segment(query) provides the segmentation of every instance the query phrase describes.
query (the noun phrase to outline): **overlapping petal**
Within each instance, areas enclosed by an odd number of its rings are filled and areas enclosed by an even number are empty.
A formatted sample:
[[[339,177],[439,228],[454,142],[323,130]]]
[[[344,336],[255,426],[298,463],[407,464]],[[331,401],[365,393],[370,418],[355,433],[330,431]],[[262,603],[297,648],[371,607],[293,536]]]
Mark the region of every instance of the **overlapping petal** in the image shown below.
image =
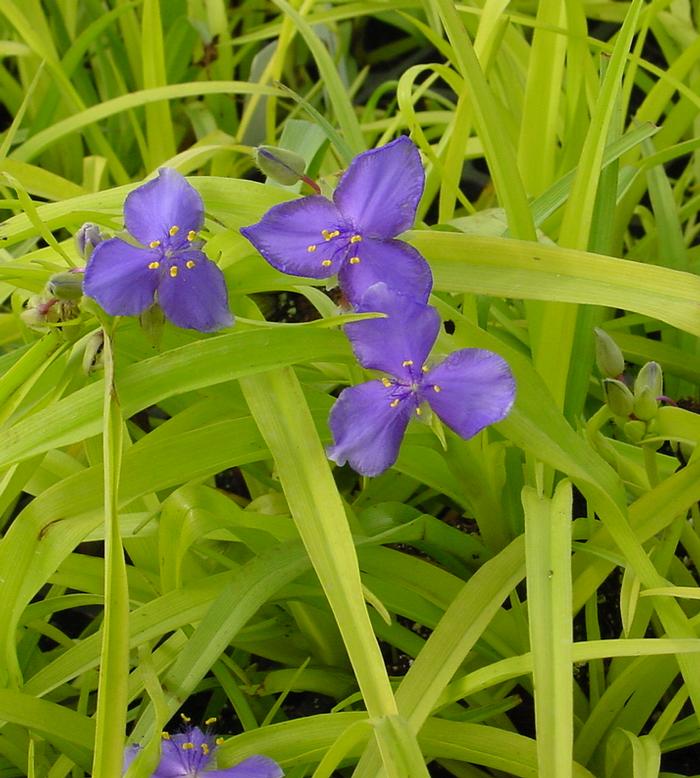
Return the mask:
[[[210,332],[232,325],[233,319],[228,304],[228,294],[223,274],[217,265],[199,251],[192,250],[178,254],[177,272],[174,276],[166,271],[158,288],[158,301],[168,319],[178,326],[205,332]]]
[[[310,196],[275,206],[268,211],[258,223],[241,229],[241,233],[250,241],[270,264],[284,273],[315,278],[326,278],[336,273],[344,256],[347,239],[337,238],[326,240],[323,235],[337,231],[342,234],[347,231],[347,226],[342,216],[332,202],[321,196]],[[323,265],[327,261],[331,261],[331,265]]]
[[[360,154],[352,162],[336,188],[333,197],[335,203],[346,218],[351,220],[355,228],[366,237],[392,238],[410,228],[415,220],[416,210],[423,191],[425,175],[418,150],[408,137],[403,136],[381,147]]]
[[[153,240],[162,240],[173,226],[178,226],[181,234],[185,235],[190,231],[199,231],[204,223],[204,208],[202,198],[180,173],[171,168],[161,168],[158,173],[158,177],[149,181],[131,192],[127,197],[124,206],[124,217],[127,231],[146,246]]]
[[[370,476],[378,475],[390,467],[396,460],[404,433],[412,412],[416,408],[415,398],[405,391],[401,397],[394,386],[386,387],[379,381],[372,381],[344,389],[330,412],[329,424],[335,443],[327,449],[328,457],[340,465],[348,463],[360,474]],[[400,399],[394,408],[390,405],[395,399]]]
[[[113,238],[96,245],[85,271],[83,286],[84,293],[95,299],[106,312],[112,315],[138,315],[152,304],[155,291],[159,281],[159,271],[148,268],[149,263],[159,258],[155,252],[133,246],[118,238]]]
[[[408,296],[421,303],[426,303],[432,287],[432,274],[426,261],[418,251],[408,244],[398,240],[384,240],[364,239],[359,243],[353,245],[354,251],[360,261],[356,263],[347,261],[341,267],[338,275],[340,285],[349,301],[354,304],[358,304],[369,287],[380,282],[386,283],[391,289]]]
[[[380,370],[409,381],[421,375],[421,370],[436,339],[440,328],[440,318],[435,308],[415,301],[411,297],[395,292],[383,283],[376,283],[367,290],[356,310],[361,313],[375,311],[387,314],[386,318],[378,318],[349,323],[344,328],[359,362],[367,368]]]
[[[229,768],[210,771],[203,773],[201,778],[282,778],[284,773],[278,764],[273,760],[260,755],[255,755]]]
[[[422,398],[428,401],[435,413],[452,429],[463,438],[470,438],[486,426],[502,420],[511,409],[515,396],[515,381],[508,364],[496,353],[480,349],[463,349],[453,353],[426,374],[423,383]],[[439,387],[439,391],[434,391],[433,386]]]

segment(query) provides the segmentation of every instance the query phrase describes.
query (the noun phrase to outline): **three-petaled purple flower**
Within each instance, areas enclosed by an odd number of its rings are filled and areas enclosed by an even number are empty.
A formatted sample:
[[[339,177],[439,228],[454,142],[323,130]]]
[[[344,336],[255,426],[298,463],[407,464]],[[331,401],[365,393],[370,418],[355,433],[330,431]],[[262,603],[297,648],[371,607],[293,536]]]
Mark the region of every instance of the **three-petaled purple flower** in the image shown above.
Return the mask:
[[[432,277],[428,264],[412,246],[395,238],[413,225],[417,207],[424,188],[424,173],[418,150],[408,137],[402,136],[382,147],[359,154],[352,162],[335,189],[332,202],[321,196],[309,196],[272,207],[258,223],[241,229],[242,233],[274,267],[285,273],[314,278],[327,278],[337,273],[340,286],[351,304],[358,302],[367,288],[378,282],[385,282],[393,289],[421,302],[427,301],[432,285]]]
[[[196,726],[183,732],[170,736],[165,733],[162,741],[161,760],[150,778],[281,778],[284,774],[278,764],[271,759],[257,755],[249,758],[230,768],[216,769],[215,752],[222,739],[203,732]],[[124,760],[124,772],[140,750],[140,745],[127,748]]]
[[[127,196],[124,206],[125,227],[132,237],[143,245],[137,246],[118,238],[104,240],[96,245],[86,267],[83,288],[85,294],[93,298],[111,315],[139,315],[157,301],[167,318],[177,326],[207,332],[230,326],[233,320],[228,304],[227,290],[222,272],[202,251],[198,233],[204,225],[204,207],[200,195],[175,169],[161,168],[158,177],[135,189]]]
[[[394,292],[381,282],[368,289],[357,308],[358,312],[382,311],[387,317],[350,323],[344,328],[359,361],[364,367],[382,371],[390,376],[344,389],[330,412],[329,423],[335,444],[327,449],[329,458],[341,465],[347,462],[360,474],[370,476],[381,474],[396,461],[403,436],[411,416],[421,415],[423,403],[427,403],[442,421],[462,438],[470,438],[485,427],[503,419],[511,409],[515,394],[515,382],[509,367],[499,355],[490,351],[472,348],[455,351],[431,369],[425,364],[440,329],[440,317],[434,308]]]

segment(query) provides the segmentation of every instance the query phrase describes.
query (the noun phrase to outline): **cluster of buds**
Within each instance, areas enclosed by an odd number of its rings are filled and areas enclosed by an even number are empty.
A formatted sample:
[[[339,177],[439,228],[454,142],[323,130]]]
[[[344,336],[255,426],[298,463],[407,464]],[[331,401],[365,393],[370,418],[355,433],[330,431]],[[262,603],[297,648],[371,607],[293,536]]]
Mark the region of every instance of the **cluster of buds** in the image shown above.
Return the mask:
[[[612,338],[601,329],[596,328],[596,360],[598,368],[603,376],[603,385],[606,403],[616,422],[631,442],[638,443],[645,437],[657,413],[660,401],[668,399],[663,396],[663,375],[661,366],[657,362],[649,361],[639,369],[631,390],[625,380],[624,371],[624,358],[620,349]]]
[[[82,293],[82,271],[76,269],[75,271],[68,271],[57,273],[50,277],[41,294],[32,296],[28,301],[25,309],[20,316],[24,324],[31,329],[43,332],[77,318],[80,312],[79,303]]]

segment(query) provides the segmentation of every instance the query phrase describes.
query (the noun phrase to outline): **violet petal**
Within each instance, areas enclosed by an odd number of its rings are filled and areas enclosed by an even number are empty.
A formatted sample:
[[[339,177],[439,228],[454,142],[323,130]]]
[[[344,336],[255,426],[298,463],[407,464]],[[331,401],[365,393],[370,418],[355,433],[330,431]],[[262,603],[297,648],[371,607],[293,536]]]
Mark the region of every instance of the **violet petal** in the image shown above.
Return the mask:
[[[426,374],[422,383],[422,399],[427,400],[434,411],[450,428],[463,438],[470,438],[482,429],[505,418],[513,405],[515,394],[515,381],[509,366],[504,359],[494,352],[480,349],[463,349],[453,353]],[[434,391],[433,386],[437,386],[440,391]]]
[[[282,778],[284,773],[278,764],[273,760],[264,756],[258,755],[248,758],[230,768],[207,771],[202,774],[202,778]]]
[[[157,299],[167,318],[177,326],[205,332],[212,332],[232,325],[233,319],[228,304],[228,294],[223,274],[219,267],[200,251],[192,250],[178,253],[176,260],[162,275],[162,280],[158,288]]]
[[[84,275],[83,290],[86,295],[95,299],[106,312],[112,315],[138,315],[153,303],[154,294],[160,278],[159,271],[149,268],[149,263],[159,260],[159,256],[155,252],[133,246],[118,238],[112,238],[101,243],[96,246],[88,262]]]
[[[381,147],[362,153],[354,159],[340,181],[333,195],[334,201],[343,214],[364,237],[392,238],[413,226],[417,207],[423,191],[425,176],[419,153],[416,147],[408,137],[402,136]]]
[[[386,318],[371,319],[347,324],[344,329],[359,363],[367,368],[381,370],[395,376],[410,380],[414,376],[421,376],[421,370],[439,333],[440,318],[435,308],[415,301],[405,295],[395,292],[383,283],[376,283],[368,289],[356,310],[360,313],[375,311],[386,313]],[[406,365],[407,360],[413,364]]]
[[[372,381],[344,389],[330,412],[329,423],[335,444],[327,449],[328,457],[340,465],[348,463],[360,474],[370,476],[378,475],[393,465],[396,460],[404,433],[412,412],[416,406],[413,396],[404,392],[403,400],[394,386],[386,387],[379,381]],[[394,408],[390,404],[394,399],[400,399]]]
[[[180,173],[171,168],[161,168],[158,173],[158,177],[149,181],[131,192],[126,198],[124,206],[124,217],[127,231],[146,246],[153,240],[163,240],[168,234],[171,227],[178,226],[180,234],[185,235],[191,231],[198,232],[204,224],[204,206],[199,194]]]
[[[369,287],[382,281],[393,290],[404,294],[420,303],[426,303],[432,287],[432,275],[428,264],[419,252],[407,243],[397,240],[384,240],[365,239],[353,245],[354,253],[360,261],[353,263],[348,260],[343,263],[338,275],[340,286],[351,303],[358,304]]]
[[[323,235],[338,231],[341,235],[347,230],[344,221],[334,204],[322,196],[310,196],[272,207],[258,223],[242,228],[241,232],[255,247],[270,264],[284,273],[315,278],[325,278],[335,274],[345,254],[344,248],[348,238],[325,239]],[[322,264],[329,261],[330,265]]]

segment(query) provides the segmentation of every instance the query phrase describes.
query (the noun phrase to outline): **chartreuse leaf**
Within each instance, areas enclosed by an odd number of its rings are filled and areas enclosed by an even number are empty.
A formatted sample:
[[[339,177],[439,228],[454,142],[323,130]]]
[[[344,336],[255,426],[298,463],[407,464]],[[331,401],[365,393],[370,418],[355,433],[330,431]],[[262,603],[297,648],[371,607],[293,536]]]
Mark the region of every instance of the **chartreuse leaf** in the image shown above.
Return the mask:
[[[531,487],[525,487],[522,496],[525,518],[528,611],[531,650],[533,658],[533,677],[539,775],[572,776],[573,716],[571,577],[571,510],[572,492],[570,482],[560,481],[552,499],[541,496]]]
[[[364,600],[355,551],[344,510],[304,396],[295,374],[290,368],[241,379],[241,386],[252,413],[274,457],[278,474],[293,517],[336,619],[370,716],[393,715],[396,707],[384,665],[368,616]]]
[[[120,774],[122,768],[127,714],[127,683],[129,668],[128,622],[129,618],[129,595],[125,561],[119,523],[119,505],[118,494],[121,469],[123,425],[116,387],[111,332],[104,331],[104,359],[103,454],[105,541],[105,602],[96,716],[95,749],[92,773],[95,778],[109,778]]]

